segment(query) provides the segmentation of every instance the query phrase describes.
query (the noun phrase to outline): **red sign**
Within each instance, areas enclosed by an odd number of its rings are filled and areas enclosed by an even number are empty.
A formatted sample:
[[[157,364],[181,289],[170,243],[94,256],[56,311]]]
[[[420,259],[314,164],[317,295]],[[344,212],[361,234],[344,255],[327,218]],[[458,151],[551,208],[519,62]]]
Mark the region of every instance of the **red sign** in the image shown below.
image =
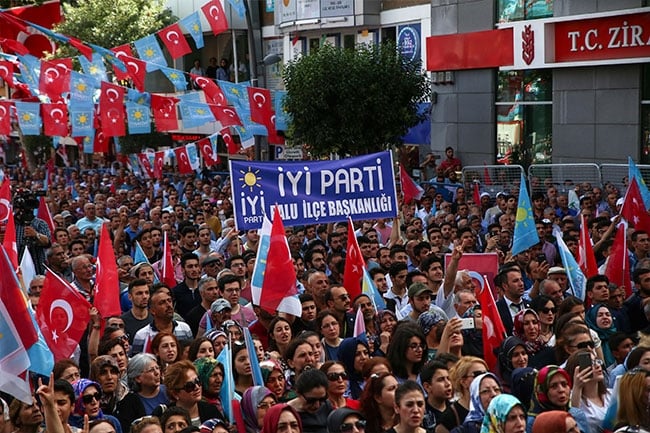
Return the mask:
[[[487,277],[488,283],[487,287],[490,287],[493,291],[493,295],[496,300],[498,293],[495,293],[496,289],[493,284],[494,278],[498,272],[499,262],[498,255],[494,253],[464,253],[459,261],[458,270],[468,270],[471,278],[475,280],[477,294],[482,288],[486,287],[484,277]],[[451,254],[445,254],[445,270],[448,266],[451,258]]]
[[[498,29],[493,30],[428,37],[426,41],[427,61],[427,70],[432,71],[461,70],[466,69],[489,68],[513,64],[513,29]]]
[[[587,61],[645,57],[650,57],[650,13],[633,14],[574,21],[558,22],[554,24],[555,30],[555,62]]]

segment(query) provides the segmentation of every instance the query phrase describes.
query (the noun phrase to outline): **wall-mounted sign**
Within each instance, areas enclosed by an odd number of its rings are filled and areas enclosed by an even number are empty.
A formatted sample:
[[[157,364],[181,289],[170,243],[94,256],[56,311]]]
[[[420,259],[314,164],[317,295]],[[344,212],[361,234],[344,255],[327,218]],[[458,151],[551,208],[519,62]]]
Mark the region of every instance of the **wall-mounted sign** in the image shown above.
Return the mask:
[[[411,25],[398,26],[397,46],[402,56],[411,61],[418,60],[421,58],[421,28],[420,24],[409,24]]]

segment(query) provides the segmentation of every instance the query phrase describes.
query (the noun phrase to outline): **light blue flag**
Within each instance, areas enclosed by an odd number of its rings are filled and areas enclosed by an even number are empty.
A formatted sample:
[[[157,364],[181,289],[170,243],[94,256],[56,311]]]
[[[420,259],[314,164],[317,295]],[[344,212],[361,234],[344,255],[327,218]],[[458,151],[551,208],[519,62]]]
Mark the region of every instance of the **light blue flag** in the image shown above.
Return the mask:
[[[147,62],[146,69],[148,73],[156,70],[161,66],[166,66],[167,64],[166,60],[158,42],[154,35],[149,35],[134,42],[134,45],[138,53],[140,59]]]
[[[20,72],[20,77],[17,77],[20,82],[27,84],[32,95],[35,95],[39,87],[39,80],[40,76],[37,71],[40,71],[40,61],[34,56],[28,54],[26,55],[19,55],[17,56],[20,61],[19,66]]]
[[[558,251],[562,260],[563,265],[566,271],[568,279],[574,295],[583,301],[585,300],[586,288],[586,278],[579,266],[573,255],[563,240],[561,233],[555,233],[558,247]]]
[[[150,111],[148,107],[131,102],[127,102],[125,105],[127,114],[128,128],[130,134],[145,134],[151,132],[151,126]]]
[[[243,126],[238,125],[234,125],[235,129],[240,137],[240,141],[242,145],[242,147],[247,148],[249,143],[253,142],[254,145],[254,134],[247,128]]]
[[[209,310],[206,315],[206,319],[205,332],[206,334],[212,330],[214,326],[211,319],[211,311]]]
[[[217,83],[224,93],[229,103],[234,106],[239,110],[241,108],[248,108],[250,112],[250,105],[248,95],[247,87],[249,86],[249,82],[245,82],[235,83],[227,81],[217,80]]]
[[[203,102],[200,97],[200,93],[198,92],[191,92],[187,93],[181,94],[174,96],[181,102]]]
[[[650,192],[641,173],[639,169],[634,162],[631,157],[628,156],[628,161],[629,165],[628,172],[628,178],[630,182],[633,178],[637,179],[637,184],[645,205],[646,209],[650,209]]]
[[[40,103],[34,102],[15,101],[15,105],[17,112],[18,122],[23,135],[40,135],[41,126]]]
[[[246,7],[244,3],[243,0],[228,0],[228,2],[231,6],[237,13],[241,19],[245,19]]]
[[[151,95],[146,92],[140,92],[134,89],[127,89],[126,100],[133,103],[146,106],[149,110],[151,101]]]
[[[204,42],[202,28],[198,11],[196,11],[191,14],[179,20],[179,24],[188,32],[193,39],[197,48],[204,48]]]
[[[97,81],[91,76],[87,74],[83,74],[75,71],[70,71],[70,103],[79,102],[84,102],[92,104],[94,95],[97,88]]]
[[[198,102],[188,102],[182,101],[177,104],[179,105],[184,128],[198,127],[210,122],[214,122],[215,120],[214,116],[208,105],[209,104]]]
[[[376,311],[385,310],[386,306],[383,298],[377,289],[367,269],[364,266],[363,270],[362,289],[362,293],[368,295],[373,303]]]
[[[128,157],[129,164],[132,171],[136,176],[140,176],[142,175],[138,158],[136,154],[129,154]]]
[[[160,66],[159,68],[161,72],[165,75],[172,84],[177,91],[183,91],[187,90],[188,84],[185,75],[182,71],[176,69]]]
[[[88,154],[93,154],[94,152],[94,139],[95,131],[93,130],[91,135],[84,136],[83,141],[83,153]]]
[[[71,132],[73,137],[94,136],[93,118],[94,114],[94,107],[91,102],[82,103],[78,103],[74,101],[70,101],[69,108],[69,116],[72,130]]]
[[[234,394],[234,380],[232,372],[232,368],[231,351],[229,345],[226,344],[216,359],[219,362],[224,366],[224,374],[223,381],[220,392],[220,397],[224,413],[231,423],[234,423],[234,416],[232,402]]]
[[[200,167],[199,157],[197,148],[195,143],[190,143],[186,145],[186,151],[190,165],[194,170],[198,170]]]
[[[119,140],[119,137],[113,137],[113,138],[115,149],[116,154],[120,154],[121,152],[121,144]],[[97,239],[94,241],[96,242],[95,247],[96,255],[97,253],[97,247],[98,249]]]
[[[245,342],[250,362],[253,381],[253,386],[265,386],[262,374],[253,341],[252,337],[248,328],[244,327],[243,329],[244,333]]]
[[[95,44],[87,43],[87,45],[91,47],[94,51],[109,62],[115,67],[116,67],[123,72],[127,72],[126,66],[125,66],[124,62],[115,56],[115,53],[105,48]]]
[[[290,120],[290,114],[285,110],[284,106],[284,102],[287,95],[287,91],[275,91],[274,96],[275,124],[276,130],[287,131]]]
[[[243,127],[247,129],[249,133],[253,135],[268,136],[268,132],[265,126],[261,124],[254,122],[251,117],[250,107],[241,107],[237,110],[241,120],[243,124]]]
[[[522,252],[539,243],[539,239],[536,228],[529,195],[527,190],[525,177],[522,172],[521,176],[518,205],[514,231],[512,251],[513,256]]]
[[[109,81],[107,75],[105,67],[102,56],[96,52],[92,54],[92,61],[89,61],[86,57],[82,55],[77,57],[85,74],[93,78],[99,82],[104,81]]]
[[[136,240],[135,245],[133,257],[134,264],[143,263],[151,264],[149,262],[149,261],[140,244]]]

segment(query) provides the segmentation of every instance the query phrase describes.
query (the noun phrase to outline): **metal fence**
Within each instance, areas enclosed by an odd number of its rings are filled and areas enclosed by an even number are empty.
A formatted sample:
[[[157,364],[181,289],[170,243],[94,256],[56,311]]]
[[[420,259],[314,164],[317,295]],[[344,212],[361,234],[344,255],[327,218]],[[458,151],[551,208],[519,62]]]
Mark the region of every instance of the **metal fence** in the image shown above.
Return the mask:
[[[475,183],[478,183],[481,191],[489,193],[494,198],[499,191],[510,191],[514,185],[519,185],[520,180],[524,170],[522,166],[516,165],[484,165],[482,166],[466,166],[462,168],[462,179],[466,190],[470,195]]]
[[[554,186],[560,194],[566,194],[570,190],[574,190],[577,185],[583,185],[584,189],[591,187],[602,187],[601,174],[598,164],[582,163],[574,164],[547,164],[531,165],[528,170],[529,190],[531,194],[535,192],[541,192],[546,193],[549,187]]]

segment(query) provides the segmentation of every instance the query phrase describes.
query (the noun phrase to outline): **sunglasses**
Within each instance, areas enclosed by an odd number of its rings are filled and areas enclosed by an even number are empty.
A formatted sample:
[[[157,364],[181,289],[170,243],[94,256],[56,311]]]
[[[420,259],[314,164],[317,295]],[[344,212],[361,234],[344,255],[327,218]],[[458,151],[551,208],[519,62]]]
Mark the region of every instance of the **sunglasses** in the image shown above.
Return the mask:
[[[554,308],[544,308],[540,309],[541,312],[547,314],[551,313],[555,314],[557,310],[557,309],[553,307]]]
[[[307,397],[303,395],[303,399],[304,398],[307,405],[313,405],[316,403],[322,404],[326,402],[328,398],[327,396],[321,397]]]
[[[365,430],[366,425],[366,421],[364,420],[358,420],[354,423],[345,423],[340,425],[339,431],[342,433],[352,432],[355,426],[358,430]]]
[[[84,404],[89,404],[91,403],[95,400],[99,402],[101,398],[101,392],[97,392],[93,394],[82,395],[82,400]]]
[[[346,372],[341,372],[339,373],[329,373],[328,372],[327,377],[329,381],[334,382],[338,381],[339,379],[346,380],[348,379],[348,376]]]
[[[594,349],[595,347],[595,343],[592,341],[584,341],[586,342],[581,342],[571,347],[575,347],[579,349],[585,349],[589,348],[590,349]]]
[[[179,390],[184,390],[184,391],[189,393],[194,391],[201,383],[199,378],[198,377],[192,381],[189,381],[184,384]]]

